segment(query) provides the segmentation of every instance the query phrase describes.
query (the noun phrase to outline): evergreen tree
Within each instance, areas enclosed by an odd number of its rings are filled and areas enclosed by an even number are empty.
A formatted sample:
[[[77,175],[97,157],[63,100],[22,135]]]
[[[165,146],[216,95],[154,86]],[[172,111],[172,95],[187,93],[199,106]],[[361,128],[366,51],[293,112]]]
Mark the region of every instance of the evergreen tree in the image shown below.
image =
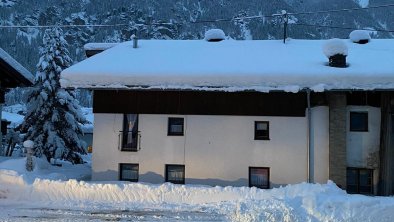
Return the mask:
[[[67,50],[67,43],[60,28],[46,29],[43,39],[43,46],[41,49],[39,62],[37,66],[37,72],[34,85],[28,95],[27,112],[22,128],[26,135],[25,139],[34,141],[35,148],[34,155],[40,157],[44,154],[49,161],[52,158],[58,158],[70,161],[75,164],[83,163],[79,154],[85,154],[86,152],[83,147],[83,141],[81,140],[82,130],[80,124],[88,123],[83,115],[79,104],[75,97],[75,93],[61,88],[60,83],[60,75],[61,71],[71,65],[72,61]]]

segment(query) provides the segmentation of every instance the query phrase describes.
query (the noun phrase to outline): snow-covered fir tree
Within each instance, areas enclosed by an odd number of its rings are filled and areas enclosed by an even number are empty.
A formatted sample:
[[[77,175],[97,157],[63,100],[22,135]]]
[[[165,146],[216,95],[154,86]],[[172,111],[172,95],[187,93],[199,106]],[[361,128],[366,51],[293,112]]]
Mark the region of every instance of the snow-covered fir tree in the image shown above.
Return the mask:
[[[26,139],[34,141],[35,148],[34,155],[40,157],[43,155],[49,160],[52,158],[67,160],[75,164],[83,163],[79,154],[86,154],[81,137],[83,133],[80,125],[87,122],[82,113],[81,108],[78,102],[75,98],[74,92],[61,88],[60,83],[60,72],[72,64],[72,60],[67,49],[67,43],[63,37],[63,33],[60,28],[46,29],[43,39],[43,47],[41,48],[39,61],[34,85],[27,97],[27,114],[21,129],[26,132]]]

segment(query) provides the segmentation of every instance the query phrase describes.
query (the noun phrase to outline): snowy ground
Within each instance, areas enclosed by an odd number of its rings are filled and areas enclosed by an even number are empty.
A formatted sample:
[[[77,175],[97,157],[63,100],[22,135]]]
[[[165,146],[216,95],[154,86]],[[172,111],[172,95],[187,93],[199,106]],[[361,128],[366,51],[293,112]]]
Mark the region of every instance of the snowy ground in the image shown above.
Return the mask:
[[[330,182],[322,185],[305,183],[268,190],[243,187],[215,187],[165,184],[157,185],[114,181],[109,183],[89,182],[80,180],[89,178],[90,168],[89,164],[73,166],[63,161],[63,167],[56,167],[48,164],[43,160],[36,160],[36,168],[31,174],[24,171],[24,158],[15,159],[0,158],[0,221],[40,221],[44,220],[59,221],[213,221],[394,221],[394,197],[371,197],[359,195],[349,195]]]

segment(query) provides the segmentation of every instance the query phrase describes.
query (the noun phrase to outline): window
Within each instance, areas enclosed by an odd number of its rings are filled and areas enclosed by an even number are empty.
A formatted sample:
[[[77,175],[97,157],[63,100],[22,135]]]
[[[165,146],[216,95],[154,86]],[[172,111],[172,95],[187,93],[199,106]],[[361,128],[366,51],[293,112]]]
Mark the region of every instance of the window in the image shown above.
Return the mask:
[[[355,168],[347,168],[347,185],[346,189],[348,193],[357,194],[373,194],[373,187],[372,183],[373,179],[373,170],[371,169]]]
[[[184,184],[185,182],[185,166],[183,165],[166,165],[165,180],[166,182],[170,182],[176,184]]]
[[[255,121],[255,140],[269,140],[269,122],[267,121]]]
[[[136,114],[126,114],[125,113],[123,122],[122,141],[122,145],[121,150],[124,151],[137,151],[138,149],[138,115]]]
[[[265,189],[269,189],[269,168],[267,167],[249,167],[249,187],[255,187]]]
[[[139,170],[139,165],[137,164],[128,164],[123,163],[119,164],[119,177],[121,181],[125,181],[138,182]]]
[[[350,112],[350,131],[367,132],[368,130],[368,113],[366,112]]]
[[[170,117],[168,120],[168,135],[171,136],[183,136],[184,134],[184,118],[174,118]]]

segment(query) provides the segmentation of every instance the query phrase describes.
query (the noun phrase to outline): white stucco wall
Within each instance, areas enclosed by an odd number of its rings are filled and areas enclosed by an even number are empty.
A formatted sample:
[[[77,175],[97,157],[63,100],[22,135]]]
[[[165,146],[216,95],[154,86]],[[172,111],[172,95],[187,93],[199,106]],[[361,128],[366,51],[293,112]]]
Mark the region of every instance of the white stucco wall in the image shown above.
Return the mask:
[[[348,106],[347,109],[347,163],[349,167],[372,168],[371,164],[367,163],[371,161],[374,154],[379,151],[380,141],[380,131],[381,113],[380,108],[373,107],[369,106]],[[368,112],[368,132],[354,132],[350,131],[350,111],[363,112]]]
[[[379,172],[379,159],[380,137],[381,109],[376,107],[366,106],[347,106],[347,163],[348,167],[352,167],[373,169],[373,180],[374,190],[376,194],[378,184]],[[350,131],[350,111],[368,112],[368,132],[354,132]]]
[[[271,186],[307,181],[307,117],[301,117],[230,116],[176,115],[151,115],[143,114],[139,115],[139,130],[141,134],[141,150],[137,152],[122,152],[118,150],[118,136],[122,126],[123,114],[95,114],[95,122],[93,148],[93,180],[118,180],[118,163],[139,163],[140,182],[163,183],[164,179],[165,164],[186,164],[186,183],[217,185],[227,185],[248,186],[248,166],[270,167],[270,176]],[[318,107],[313,109],[312,117],[314,121],[315,147],[315,177],[317,182],[326,182],[328,178],[328,107]],[[185,136],[167,136],[168,117],[185,117]],[[270,140],[254,140],[254,121],[270,121]]]
[[[329,177],[329,108],[326,106],[320,106],[312,109],[312,135],[315,153],[314,154],[314,182],[319,183],[326,183]]]

